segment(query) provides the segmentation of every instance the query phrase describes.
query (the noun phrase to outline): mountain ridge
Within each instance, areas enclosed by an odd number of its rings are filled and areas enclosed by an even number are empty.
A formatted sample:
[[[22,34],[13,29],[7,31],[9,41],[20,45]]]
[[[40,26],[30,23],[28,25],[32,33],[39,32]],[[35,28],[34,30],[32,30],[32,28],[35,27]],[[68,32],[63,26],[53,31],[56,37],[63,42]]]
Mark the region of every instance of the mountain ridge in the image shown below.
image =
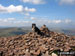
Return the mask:
[[[41,56],[46,55],[44,56],[51,55],[52,52],[56,50],[65,51],[75,50],[75,48],[71,48],[74,47],[75,47],[75,43],[74,45],[75,41],[75,36],[69,36],[64,34],[51,31],[46,27],[42,26],[39,30],[42,32],[39,34],[38,35],[37,30],[35,27],[34,30],[34,31],[28,33],[23,35],[20,35],[12,37],[2,38],[1,36],[0,41],[0,55],[5,56]],[[41,35],[43,33],[46,35]],[[36,29],[36,32],[35,30]]]

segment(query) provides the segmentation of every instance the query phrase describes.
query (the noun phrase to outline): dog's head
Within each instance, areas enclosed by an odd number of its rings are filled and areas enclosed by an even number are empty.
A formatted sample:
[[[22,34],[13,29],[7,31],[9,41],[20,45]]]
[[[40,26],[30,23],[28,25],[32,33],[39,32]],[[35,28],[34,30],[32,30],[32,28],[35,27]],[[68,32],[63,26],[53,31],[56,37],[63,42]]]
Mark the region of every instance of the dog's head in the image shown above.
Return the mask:
[[[32,29],[34,32],[36,25],[34,22],[32,25]]]
[[[32,28],[35,28],[36,26],[37,25],[33,23],[32,26]]]

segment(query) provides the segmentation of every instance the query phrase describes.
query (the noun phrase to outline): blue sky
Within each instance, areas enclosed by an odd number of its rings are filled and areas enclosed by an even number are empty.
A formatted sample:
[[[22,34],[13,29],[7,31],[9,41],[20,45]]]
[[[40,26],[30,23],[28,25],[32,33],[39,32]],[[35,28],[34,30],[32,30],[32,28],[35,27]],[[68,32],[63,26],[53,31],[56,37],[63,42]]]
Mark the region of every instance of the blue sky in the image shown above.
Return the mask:
[[[45,24],[49,26],[65,27],[67,27],[71,26],[73,29],[75,26],[75,22],[74,24],[75,20],[75,0],[0,0],[0,26],[15,26],[13,27],[18,26],[28,26],[29,24],[29,27],[32,23],[36,23],[37,25],[41,25]]]

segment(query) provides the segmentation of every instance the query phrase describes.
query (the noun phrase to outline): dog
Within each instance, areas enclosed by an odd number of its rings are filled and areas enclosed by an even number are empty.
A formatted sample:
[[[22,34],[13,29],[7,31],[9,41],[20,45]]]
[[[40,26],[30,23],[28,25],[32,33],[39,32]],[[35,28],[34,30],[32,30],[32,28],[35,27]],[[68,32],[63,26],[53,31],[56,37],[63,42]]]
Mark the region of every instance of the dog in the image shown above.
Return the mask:
[[[41,34],[41,32],[37,26],[35,26],[37,25],[33,23],[32,26],[32,31],[38,33],[36,34]]]

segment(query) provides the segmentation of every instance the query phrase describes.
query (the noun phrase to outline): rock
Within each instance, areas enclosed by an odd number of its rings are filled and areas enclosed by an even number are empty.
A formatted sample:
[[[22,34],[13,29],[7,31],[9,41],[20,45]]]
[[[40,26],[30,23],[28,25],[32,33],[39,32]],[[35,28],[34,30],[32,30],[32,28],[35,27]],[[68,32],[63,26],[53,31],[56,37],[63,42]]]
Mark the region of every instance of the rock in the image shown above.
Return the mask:
[[[58,56],[54,53],[52,53],[52,56]]]
[[[0,56],[3,56],[3,51],[1,51],[0,54]]]
[[[74,48],[75,46],[74,42],[75,44],[75,37],[71,36],[67,36],[67,35],[55,32],[51,31],[50,31],[45,25],[43,26],[38,30],[41,32],[40,34],[37,29],[35,27],[34,30],[36,29],[36,31],[34,32],[29,32],[28,34],[22,35],[11,37],[4,38],[0,37],[0,55],[9,56],[50,56],[50,55],[54,50],[67,51],[71,50],[73,46]],[[42,33],[42,36],[41,34]]]

